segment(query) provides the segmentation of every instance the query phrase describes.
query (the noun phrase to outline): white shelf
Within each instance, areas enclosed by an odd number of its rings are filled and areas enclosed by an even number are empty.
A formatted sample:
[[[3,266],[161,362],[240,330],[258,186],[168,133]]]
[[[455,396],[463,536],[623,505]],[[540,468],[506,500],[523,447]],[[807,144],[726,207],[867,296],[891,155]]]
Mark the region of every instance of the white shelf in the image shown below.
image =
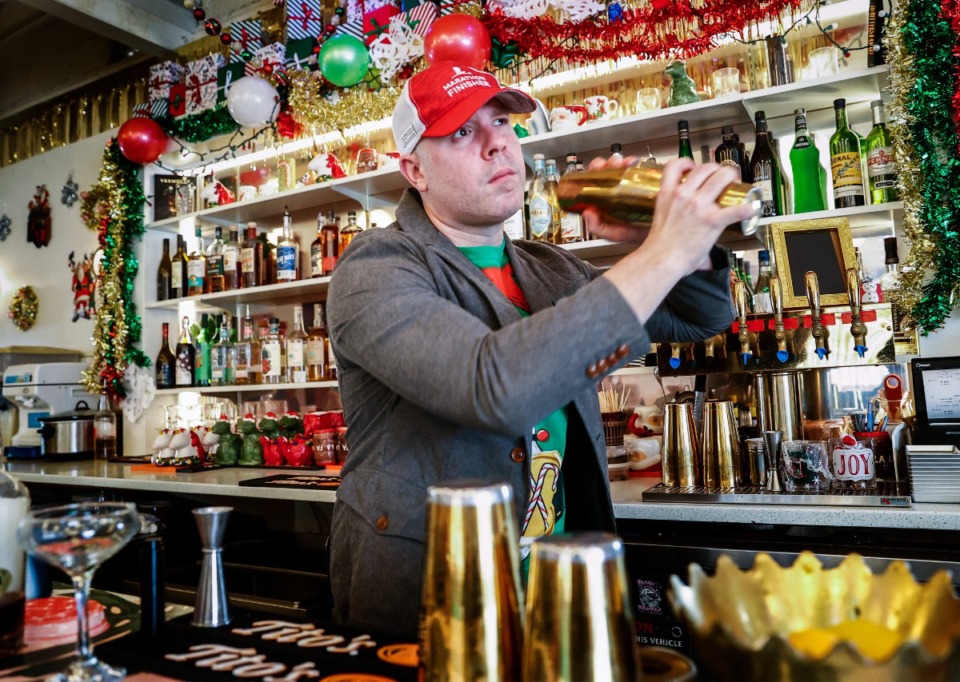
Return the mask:
[[[283,390],[337,388],[339,384],[335,381],[322,381],[318,382],[294,383],[264,384],[231,385],[221,386],[191,387],[181,387],[156,390],[158,395],[176,395],[181,393],[190,392],[207,394],[240,393],[258,393],[275,392]]]
[[[271,302],[279,304],[301,301],[311,296],[325,297],[330,281],[330,276],[242,289],[232,290],[145,304],[144,309],[164,309],[177,310],[182,303],[193,302],[200,311],[216,309],[229,310],[246,303]]]

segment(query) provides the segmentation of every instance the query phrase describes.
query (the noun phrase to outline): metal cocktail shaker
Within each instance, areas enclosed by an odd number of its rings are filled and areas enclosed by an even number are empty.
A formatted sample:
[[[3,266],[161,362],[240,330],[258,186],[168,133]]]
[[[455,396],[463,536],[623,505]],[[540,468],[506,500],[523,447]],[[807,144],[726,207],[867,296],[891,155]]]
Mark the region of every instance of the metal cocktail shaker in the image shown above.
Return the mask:
[[[224,506],[193,509],[203,547],[201,571],[198,587],[194,614],[191,624],[200,627],[219,627],[230,623],[227,591],[224,578],[222,558],[222,543],[228,517],[233,508]]]
[[[663,484],[669,487],[696,487],[702,483],[698,453],[698,442],[693,413],[693,403],[669,403],[665,406],[663,436]]]
[[[660,190],[663,176],[663,165],[638,165],[625,168],[608,168],[586,171],[562,176],[557,189],[557,197],[561,208],[568,211],[581,212],[588,207],[595,207],[603,214],[620,221],[637,224],[652,224],[657,195]],[[756,215],[742,222],[740,226],[743,236],[750,236],[756,231],[762,190],[746,183],[733,182],[717,198],[717,202],[722,208],[752,202],[758,209]]]

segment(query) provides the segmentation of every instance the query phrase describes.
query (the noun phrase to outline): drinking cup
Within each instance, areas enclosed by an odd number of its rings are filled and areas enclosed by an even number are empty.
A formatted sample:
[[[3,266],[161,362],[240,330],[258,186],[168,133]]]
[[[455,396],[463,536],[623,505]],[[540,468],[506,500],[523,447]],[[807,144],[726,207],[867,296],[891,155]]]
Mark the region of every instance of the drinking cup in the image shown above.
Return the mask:
[[[819,78],[834,75],[839,72],[839,57],[840,53],[839,49],[834,46],[829,46],[816,49],[810,52],[808,56],[808,64],[813,77]]]
[[[638,89],[636,97],[636,112],[640,113],[660,110],[662,106],[661,92],[659,88],[650,87]]]
[[[713,94],[714,98],[724,97],[730,95],[736,94],[740,92],[740,73],[738,69],[734,67],[728,67],[715,70],[711,75],[713,87]]]
[[[588,113],[588,120],[592,121],[608,119],[613,117],[619,109],[619,101],[605,96],[598,95],[585,98],[584,103]]]
[[[362,173],[377,170],[378,166],[377,150],[370,148],[362,148],[357,152],[356,167],[356,173]]]
[[[824,441],[792,440],[783,442],[781,448],[783,467],[783,485],[785,490],[789,492],[801,492],[805,491],[816,492],[829,489],[829,482],[832,477],[828,467]]]
[[[583,125],[588,121],[588,112],[586,107],[581,105],[565,105],[556,107],[551,111],[550,116],[551,129],[554,131],[561,130],[570,130]]]

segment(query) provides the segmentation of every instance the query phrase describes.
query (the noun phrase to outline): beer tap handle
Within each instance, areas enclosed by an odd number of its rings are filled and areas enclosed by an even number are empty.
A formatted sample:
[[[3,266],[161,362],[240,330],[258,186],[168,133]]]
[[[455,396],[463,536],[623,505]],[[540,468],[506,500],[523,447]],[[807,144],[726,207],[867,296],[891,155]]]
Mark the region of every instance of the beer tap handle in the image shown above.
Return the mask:
[[[827,330],[823,327],[821,319],[821,310],[820,293],[817,276],[814,271],[807,271],[805,274],[805,286],[808,303],[811,310],[812,325],[812,329],[811,333],[815,342],[815,351],[820,360],[824,360],[830,353],[827,343]]]
[[[776,355],[778,362],[782,363],[787,361],[789,357],[786,344],[786,334],[783,321],[783,303],[782,288],[779,276],[771,276],[769,282],[769,286],[775,321],[774,334],[777,344],[777,350]]]
[[[861,317],[861,300],[860,287],[861,283],[859,274],[856,268],[851,268],[847,270],[847,288],[851,309],[851,323],[850,332],[854,339],[854,349],[862,359],[867,349],[865,344],[866,328]]]
[[[742,362],[746,366],[749,362],[752,356],[749,331],[747,327],[747,296],[745,284],[741,281],[737,280],[734,286],[734,298],[737,311],[739,325],[738,336],[740,347],[740,354]]]
[[[681,364],[680,352],[683,346],[679,343],[672,342],[670,345],[670,351],[669,366],[675,370],[679,368]]]

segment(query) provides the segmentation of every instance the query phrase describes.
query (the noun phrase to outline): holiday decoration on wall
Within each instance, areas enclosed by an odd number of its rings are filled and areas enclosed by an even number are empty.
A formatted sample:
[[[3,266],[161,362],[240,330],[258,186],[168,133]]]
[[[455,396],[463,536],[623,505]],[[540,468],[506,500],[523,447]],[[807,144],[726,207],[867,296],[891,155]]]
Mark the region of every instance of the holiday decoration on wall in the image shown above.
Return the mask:
[[[0,241],[5,241],[11,232],[11,226],[12,222],[8,215],[5,212],[0,218]]]
[[[98,234],[103,253],[96,284],[99,293],[93,334],[94,348],[92,365],[83,374],[82,382],[91,393],[101,393],[103,386],[110,397],[120,400],[125,397],[124,372],[131,363],[142,367],[149,366],[150,361],[137,346],[141,336],[142,325],[134,300],[134,285],[139,265],[135,244],[143,233],[143,214],[145,199],[139,166],[122,156],[117,139],[111,139],[105,148],[98,183],[89,193],[101,199],[92,204],[88,215],[98,217]]]
[[[52,236],[52,222],[49,201],[49,193],[45,185],[38,185],[36,192],[28,207],[27,241],[34,244],[38,248],[47,246]]]
[[[95,297],[96,281],[93,271],[93,254],[83,254],[83,258],[78,262],[75,258],[75,252],[71,251],[68,257],[68,267],[72,273],[71,286],[73,297],[73,305],[72,322],[76,322],[80,319],[90,319],[95,312]]]
[[[27,331],[35,324],[38,312],[39,300],[32,286],[23,286],[18,289],[14,295],[8,309],[8,316],[20,331]]]
[[[61,203],[70,209],[79,199],[78,191],[79,187],[77,183],[73,181],[72,173],[62,187]]]

